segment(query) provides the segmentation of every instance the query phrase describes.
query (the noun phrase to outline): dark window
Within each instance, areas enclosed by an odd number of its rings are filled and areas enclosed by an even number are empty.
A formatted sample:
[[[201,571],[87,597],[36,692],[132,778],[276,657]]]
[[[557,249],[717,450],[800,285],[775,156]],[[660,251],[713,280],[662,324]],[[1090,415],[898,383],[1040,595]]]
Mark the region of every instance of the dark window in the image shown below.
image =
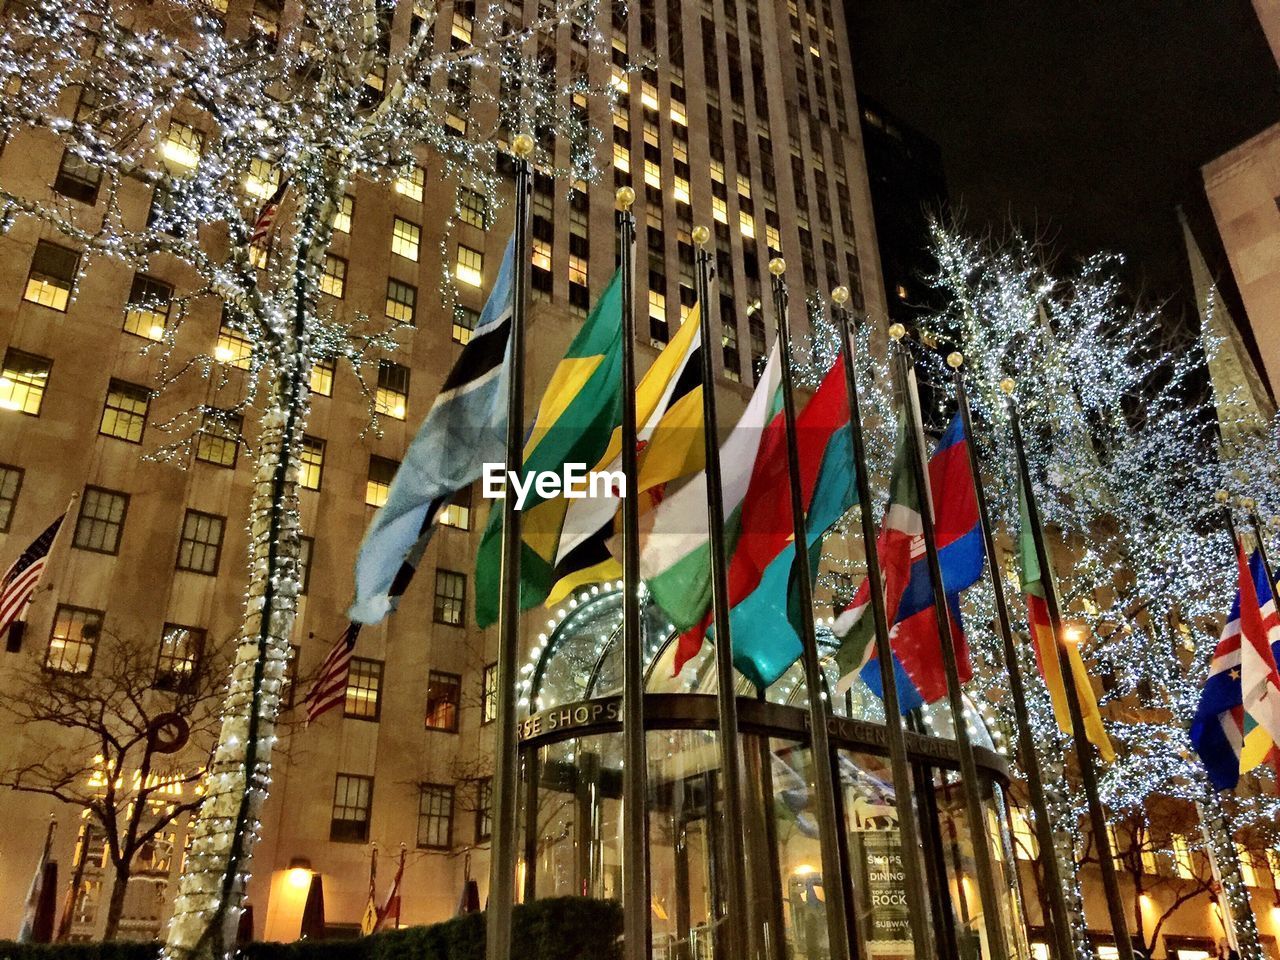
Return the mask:
[[[386,296],[385,313],[387,317],[398,322],[412,325],[415,321],[415,316],[417,293],[417,287],[389,277]]]
[[[163,630],[154,683],[155,688],[176,692],[185,692],[191,688],[197,675],[205,641],[205,631],[198,628],[166,623]]]
[[[484,778],[476,781],[475,836],[475,841],[479,843],[487,841],[492,837],[492,778]]]
[[[433,784],[425,784],[420,787],[420,796],[417,837],[417,847],[427,849],[447,850],[451,848],[454,798],[454,789],[453,785]]]
[[[370,456],[366,488],[366,504],[375,508],[383,506],[387,499],[391,483],[399,466],[400,462],[375,455]]]
[[[8,532],[16,507],[17,499],[21,488],[24,472],[21,468],[0,464],[0,533]]]
[[[435,595],[433,616],[434,622],[448,625],[461,626],[465,623],[466,575],[455,571],[439,568],[436,573]]]
[[[93,206],[96,202],[101,182],[102,170],[69,150],[64,151],[53,186],[54,191],[73,200]]]
[[[79,549],[113,555],[118,553],[121,534],[127,511],[129,498],[125,493],[92,486],[87,486],[83,494],[72,544]]]
[[[425,728],[457,733],[460,701],[461,679],[459,675],[436,671],[429,671],[425,722]]]
[[[472,490],[470,486],[466,486],[457,491],[448,505],[439,513],[438,520],[439,524],[463,530],[469,530],[472,505]]]
[[[368,841],[373,787],[373,777],[346,774],[338,774],[336,778],[329,839],[336,842],[353,842],[364,843]]]
[[[225,521],[223,517],[188,509],[185,515],[176,568],[208,575],[216,574],[219,563]]]

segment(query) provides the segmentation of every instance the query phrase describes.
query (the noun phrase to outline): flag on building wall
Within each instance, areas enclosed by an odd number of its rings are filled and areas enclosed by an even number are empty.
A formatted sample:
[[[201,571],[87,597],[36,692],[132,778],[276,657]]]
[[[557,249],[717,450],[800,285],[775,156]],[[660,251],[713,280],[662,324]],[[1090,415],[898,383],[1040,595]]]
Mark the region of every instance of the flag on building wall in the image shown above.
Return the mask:
[[[366,935],[371,934],[376,930],[378,922],[378,910],[376,902],[376,878],[378,851],[376,846],[372,849],[369,879],[369,888],[365,907],[361,920],[361,934]]]
[[[344,705],[350,665],[354,647],[361,625],[354,621],[349,623],[322,663],[318,677],[306,695],[303,702],[306,712],[306,722],[308,726],[331,708]]]
[[[390,484],[385,504],[377,511],[361,545],[355,569],[355,598],[347,615],[354,621],[374,625],[395,608],[409,583],[435,529],[436,518],[450,499],[480,477],[484,463],[505,461],[511,324],[513,307],[514,235],[507,245],[497,279],[470,341],[464,346]]]
[[[703,468],[702,398],[700,316],[696,305],[675,335],[636,386],[638,470],[636,489],[627,491],[630,497],[661,489],[663,484]],[[610,553],[608,543],[616,533],[619,504],[617,497],[589,497],[569,501],[558,545],[553,576],[555,582],[545,602],[554,606],[582,585],[621,578],[621,563]],[[593,469],[599,471],[621,472],[621,427],[616,428],[607,449]],[[645,512],[660,497],[652,496],[640,499],[640,512]]]
[[[57,822],[51,819],[47,831],[43,847],[27,895],[17,937],[18,942],[48,943],[52,941],[55,923],[57,891],[57,862],[51,858],[53,839]]]
[[[1035,534],[1030,519],[1025,491],[1019,483],[1020,525],[1019,548],[1022,588],[1028,611],[1028,626],[1040,674],[1046,685],[1060,730],[1069,735],[1073,729],[1067,701],[1065,682],[1062,676],[1055,638],[1046,600],[1044,576],[1052,576],[1052,571],[1041,571],[1035,545]],[[1097,748],[1104,761],[1111,762],[1115,757],[1114,748],[1105,729],[1091,681],[1077,644],[1062,637],[1088,738]]]
[[[390,928],[398,929],[400,925],[401,913],[401,890],[405,866],[406,854],[402,844],[398,866],[390,889],[382,906],[378,911],[376,924],[374,928],[375,932]]]
[[[544,473],[561,473],[566,463],[595,464],[600,460],[621,417],[621,272],[616,273],[555,370],[544,393],[523,452],[524,477]],[[554,566],[568,501],[562,497],[544,498],[531,488],[521,515],[521,611],[543,603],[553,585]],[[502,509],[495,500],[477,553],[476,570],[476,621],[481,628],[497,621],[501,563]]]
[[[1280,620],[1277,615],[1272,587],[1260,553],[1255,550],[1246,562],[1242,546],[1237,542],[1238,589],[1226,625],[1219,640],[1190,730],[1190,738],[1216,788],[1223,789],[1235,788],[1241,775],[1261,763],[1276,743],[1274,708],[1276,678],[1276,664],[1272,644],[1280,644]]]
[[[0,634],[4,634],[15,622],[21,620],[44,570],[51,549],[60,528],[66,517],[65,511],[47,527],[17,558],[9,567],[0,581]]]

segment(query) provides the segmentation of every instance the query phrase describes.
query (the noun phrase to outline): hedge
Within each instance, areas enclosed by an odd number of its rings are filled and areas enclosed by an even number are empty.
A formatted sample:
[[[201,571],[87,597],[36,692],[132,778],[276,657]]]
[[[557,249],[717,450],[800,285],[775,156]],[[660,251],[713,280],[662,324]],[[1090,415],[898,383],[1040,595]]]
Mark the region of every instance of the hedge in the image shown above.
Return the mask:
[[[485,914],[473,913],[428,926],[404,928],[352,939],[311,940],[288,943],[259,942],[245,945],[239,953],[243,960],[485,960]],[[622,914],[620,905],[614,901],[569,897],[537,901],[516,907],[513,917],[512,954],[522,960],[618,960],[621,956]],[[159,944],[120,942],[53,944],[29,944],[0,941],[0,960],[158,960]]]

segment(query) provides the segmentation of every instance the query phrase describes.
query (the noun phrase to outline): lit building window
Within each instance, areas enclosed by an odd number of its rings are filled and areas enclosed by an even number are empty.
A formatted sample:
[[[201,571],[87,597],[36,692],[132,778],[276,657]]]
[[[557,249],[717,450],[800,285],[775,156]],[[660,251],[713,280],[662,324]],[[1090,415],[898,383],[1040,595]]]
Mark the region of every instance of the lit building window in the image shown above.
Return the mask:
[[[446,111],[446,125],[458,134],[464,136],[468,133],[468,120],[464,117],[450,110]]]
[[[471,487],[467,486],[459,490],[454,496],[449,504],[440,512],[438,520],[440,525],[463,530],[469,529],[472,502]]]
[[[380,716],[380,696],[384,666],[383,661],[354,657],[350,660],[344,703],[344,717],[364,720],[377,721]]]
[[[408,167],[403,174],[396,178],[394,185],[395,192],[417,202],[422,202],[424,197],[425,181],[425,171],[422,167],[415,164]]]
[[[670,118],[673,123],[686,128],[688,124],[686,109],[684,104],[672,99],[670,110]]]
[[[193,127],[172,119],[161,147],[161,156],[172,173],[178,174],[187,173],[195,169],[202,155],[204,143],[204,135]]]
[[[410,372],[408,367],[383,359],[379,362],[378,381],[375,396],[376,413],[401,420],[405,419],[409,386],[409,378]]]
[[[458,717],[460,702],[461,680],[459,675],[434,671],[429,671],[425,723],[425,728],[450,732],[456,732],[458,728]]]
[[[153,340],[161,340],[164,335],[169,317],[173,288],[169,285],[137,273],[133,281],[124,320],[123,329],[127,332]]]
[[[354,198],[350,195],[344,195],[339,203],[332,220],[332,227],[337,232],[351,234],[354,209]]]
[[[304,435],[299,457],[300,462],[299,483],[304,489],[319,490],[321,485],[324,459],[325,443],[322,439]]]
[[[626,72],[622,68],[615,66],[612,71],[611,82],[612,86],[621,94],[625,94],[629,92],[629,79]]]
[[[532,265],[536,268],[544,270],[550,270],[552,265],[552,246],[550,242],[544,240],[540,240],[535,238],[532,242]]]
[[[713,219],[722,224],[728,224],[727,207],[726,201],[721,198],[712,196]]]
[[[483,282],[483,253],[479,251],[464,245],[458,245],[456,275],[458,280],[471,286],[480,287]]]
[[[341,842],[367,843],[369,835],[369,826],[374,782],[372,777],[344,774],[337,774],[335,781],[335,789],[329,837],[330,841]]]
[[[413,324],[415,316],[417,291],[416,287],[389,277],[386,296],[385,314],[388,318],[400,323]]]
[[[336,361],[333,357],[316,361],[310,372],[309,385],[311,392],[324,396],[332,396],[334,375],[336,371]]]
[[[37,243],[23,296],[24,300],[42,305],[61,312],[66,311],[79,263],[79,255],[73,250],[42,240]]]
[[[752,196],[750,180],[746,175],[739,173],[737,176],[737,187],[739,195],[748,199]]]
[[[713,160],[710,163],[710,176],[713,181],[723,184],[725,183],[725,171],[723,161]]]
[[[661,188],[661,172],[659,164],[653,161],[645,159],[644,180],[647,186]]]
[[[1185,879],[1194,879],[1194,868],[1191,853],[1185,836],[1175,834],[1172,838],[1172,851],[1174,872],[1177,877]]]
[[[140,444],[144,431],[152,392],[144,387],[119,380],[111,379],[106,397],[99,432],[104,435]]]
[[[465,622],[466,578],[464,574],[440,568],[436,571],[435,594],[433,612],[433,622],[461,627]]]
[[[225,526],[225,517],[188,509],[184,519],[177,561],[176,569],[209,575],[213,575],[217,572]]]
[[[198,628],[166,623],[163,629],[153,686],[159,689],[174,692],[184,692],[190,689],[197,674],[205,640],[205,631]]]
[[[766,243],[770,251],[774,253],[781,251],[780,236],[778,228],[772,225],[766,224]]]
[[[391,484],[400,462],[371,454],[369,462],[366,490],[366,504],[375,508],[383,506],[386,502]]]
[[[676,201],[687,205],[691,203],[690,189],[688,180],[677,176],[674,179],[673,196]]]
[[[666,314],[666,302],[665,295],[659,292],[650,290],[649,298],[650,339],[656,343],[663,344],[668,341],[669,335]]]
[[[76,548],[92,552],[116,555],[118,551],[129,500],[128,495],[121,492],[90,486],[84,489],[72,543]]]
[[[250,161],[250,165],[245,181],[246,192],[257,199],[264,201],[271,197],[278,189],[281,179],[280,169],[267,160],[260,158],[255,158]]]
[[[454,310],[451,333],[452,339],[459,344],[464,344],[468,343],[479,320],[480,314],[473,309],[460,305],[456,305]]]
[[[10,347],[6,352],[3,367],[0,371],[0,409],[18,411],[33,415],[39,415],[51,368],[51,361]]]
[[[641,103],[646,109],[655,110],[659,110],[659,105],[656,88],[650,83],[642,82]]]
[[[587,264],[587,260],[582,257],[570,255],[569,259],[568,274],[570,283],[584,286],[588,283]]]
[[[343,298],[345,289],[345,281],[347,270],[347,260],[329,253],[325,259],[319,285],[322,292],[337,298]]]
[[[418,262],[421,230],[419,226],[396,216],[394,220],[391,248],[393,253],[415,262]]]
[[[103,613],[99,611],[62,604],[57,607],[45,660],[45,668],[54,672],[70,674],[87,674],[91,670],[97,643],[101,633]]]
[[[416,845],[419,849],[446,850],[451,849],[454,800],[454,789],[453,785],[433,784],[425,784],[420,787],[420,796]]]
[[[257,269],[264,270],[267,268],[270,254],[270,243],[267,238],[259,242],[254,242],[249,245],[248,252],[251,265]]]
[[[485,665],[482,675],[481,696],[481,721],[483,725],[489,723],[497,719],[498,705],[498,666],[497,662]]]
[[[1012,807],[1013,837],[1016,859],[1032,861],[1038,856],[1038,842],[1033,828],[1024,809],[1019,807]]]
[[[452,18],[451,34],[452,38],[462,44],[468,44],[472,42],[473,20],[463,11],[455,8]]]
[[[1261,886],[1254,862],[1253,854],[1237,841],[1235,848],[1240,868],[1241,881],[1248,887],[1257,887]]]
[[[740,229],[743,236],[750,238],[755,238],[755,225],[753,216],[746,212],[740,210]]]
[[[237,459],[243,419],[241,415],[222,410],[205,410],[202,423],[197,439],[195,456],[197,460],[223,467],[234,467]]]
[[[229,326],[224,319],[215,346],[214,356],[216,360],[243,369],[250,369],[253,351],[253,342],[247,333]]]
[[[460,187],[458,195],[458,207],[459,217],[463,222],[481,229],[486,229],[488,222],[488,207],[487,198],[481,193],[467,187]]]
[[[613,147],[613,164],[616,170],[625,173],[630,172],[630,147],[615,143]]]

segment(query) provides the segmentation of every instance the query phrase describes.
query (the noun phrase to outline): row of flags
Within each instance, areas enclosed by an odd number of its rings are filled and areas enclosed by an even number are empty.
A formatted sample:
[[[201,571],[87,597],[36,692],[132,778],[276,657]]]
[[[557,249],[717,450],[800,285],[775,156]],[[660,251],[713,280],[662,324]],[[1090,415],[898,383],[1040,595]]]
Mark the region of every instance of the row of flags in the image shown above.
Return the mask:
[[[375,623],[393,609],[429,539],[439,507],[480,476],[483,463],[505,460],[505,391],[515,247],[510,242],[475,339],[493,338],[485,349],[465,349],[416,437],[359,551],[352,622]],[[679,631],[675,672],[699,653],[711,623],[711,549],[706,513],[699,319],[696,306],[636,387],[638,462],[640,509],[640,575],[653,599]],[[775,682],[802,653],[791,547],[793,532],[787,499],[778,494],[788,484],[779,351],[776,342],[746,408],[720,447],[735,666],[761,688]],[[526,438],[522,465],[527,476],[578,462],[616,471],[620,460],[621,273],[616,273],[554,371]],[[890,496],[878,542],[903,712],[945,697],[946,679],[921,524],[921,495],[912,473],[910,448],[921,429],[900,417]],[[532,487],[522,515],[521,610],[559,602],[580,586],[620,576],[617,498],[542,496]],[[799,477],[813,569],[828,530],[857,502],[846,386],[839,358],[797,417]],[[985,558],[963,424],[956,415],[928,460],[929,496],[935,518],[942,575],[962,683],[973,675],[960,617],[960,595],[982,576]],[[1019,542],[1032,642],[1061,728],[1072,729],[1057,656],[1041,655],[1050,640],[1042,580],[1024,514]],[[880,692],[866,582],[835,622],[842,689],[858,679]],[[501,510],[491,510],[478,553],[475,573],[476,619],[481,628],[496,622],[500,584]],[[1073,674],[1089,737],[1107,759],[1114,755],[1078,650],[1070,649]],[[339,640],[326,663],[341,663],[349,638]],[[331,706],[318,694],[310,714],[314,718]],[[667,485],[687,481],[668,496]]]

